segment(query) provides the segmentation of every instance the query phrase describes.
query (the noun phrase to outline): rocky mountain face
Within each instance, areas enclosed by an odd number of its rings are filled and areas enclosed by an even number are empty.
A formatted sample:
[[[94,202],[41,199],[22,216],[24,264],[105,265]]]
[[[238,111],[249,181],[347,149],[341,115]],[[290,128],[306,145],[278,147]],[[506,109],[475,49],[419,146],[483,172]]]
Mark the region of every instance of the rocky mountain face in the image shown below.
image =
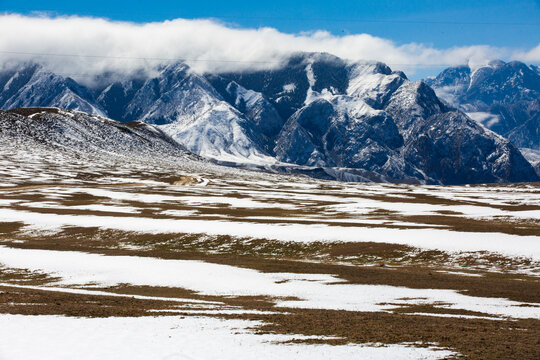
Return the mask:
[[[11,109],[21,107],[44,106],[54,106],[62,108],[77,110],[93,114],[104,115],[105,111],[100,107],[96,101],[93,92],[72,79],[57,75],[34,63],[24,63],[17,67],[5,70],[0,72],[0,108],[5,109]]]
[[[178,63],[162,67],[153,78],[134,78],[108,84],[97,89],[88,89],[71,79],[52,74],[37,65],[23,66],[10,72],[0,73],[0,107],[6,109],[23,106],[56,106],[81,110],[94,114],[104,114],[121,122],[137,120],[149,124],[194,153],[224,162],[254,164],[285,171],[301,166],[314,176],[356,181],[394,181],[450,184],[539,180],[534,170],[512,143],[475,122],[458,110],[442,102],[431,88],[423,82],[411,82],[402,72],[395,72],[382,63],[363,63],[351,64],[329,54],[299,54],[291,57],[283,67],[272,70],[200,75],[192,72],[186,64]],[[466,79],[465,70],[459,70],[459,84]],[[73,102],[59,102],[66,94]],[[35,83],[44,85],[35,89]]]
[[[540,73],[538,67],[532,66],[516,61],[506,63],[501,61],[494,61],[487,65],[475,69],[465,66],[448,68],[432,79],[426,79],[427,83],[434,88],[437,94],[446,101],[464,111],[471,117],[495,132],[507,138],[520,148],[540,149]]]
[[[12,143],[26,144],[28,146],[38,145],[71,153],[90,154],[100,154],[104,156],[117,155],[133,158],[139,156],[151,157],[155,158],[168,156],[180,158],[195,158],[192,154],[158,128],[143,122],[132,122],[122,123],[97,115],[92,115],[74,110],[67,110],[56,108],[19,108],[7,111],[0,110],[0,139]]]
[[[244,115],[222,97],[204,77],[191,72],[188,66],[182,63],[163,67],[157,77],[140,81],[130,80],[111,84],[97,96],[99,106],[105,108],[108,114],[115,114],[118,121],[130,121],[137,120],[157,125],[189,150],[207,157],[235,162],[243,160],[257,162],[268,157],[256,142],[252,141],[257,135]]]

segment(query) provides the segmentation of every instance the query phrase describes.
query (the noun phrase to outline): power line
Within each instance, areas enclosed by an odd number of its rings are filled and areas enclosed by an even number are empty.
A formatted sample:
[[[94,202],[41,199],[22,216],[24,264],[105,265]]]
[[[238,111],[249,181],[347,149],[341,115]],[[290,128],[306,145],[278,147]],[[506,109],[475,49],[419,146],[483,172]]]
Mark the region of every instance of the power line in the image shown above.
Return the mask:
[[[82,54],[70,54],[48,53],[23,52],[7,51],[0,51],[0,53],[5,54],[24,55],[39,56],[62,57],[75,57],[98,58],[114,59],[123,60],[132,60],[155,61],[172,61],[195,62],[215,62],[238,63],[282,63],[278,61],[269,61],[227,60],[198,59],[174,58],[143,57],[123,56],[98,55]]]
[[[313,21],[326,22],[324,21],[335,22],[360,23],[380,23],[385,24],[389,23],[404,24],[429,24],[452,25],[489,25],[512,26],[540,26],[540,23],[516,22],[476,22],[454,21],[444,21],[422,20],[396,20],[374,19],[363,19],[331,18],[304,18],[300,17],[296,18],[272,17],[257,17],[225,16],[215,17],[217,19],[235,18],[250,19],[273,20],[300,21]],[[210,17],[207,19],[212,19],[214,17]]]
[[[242,60],[210,59],[171,58],[147,57],[119,56],[102,55],[80,54],[71,54],[49,53],[26,52],[4,51],[0,51],[0,54],[22,55],[37,56],[64,57],[100,58],[106,59],[129,60],[152,61],[181,62],[199,62],[222,63],[271,64],[282,64],[284,61]],[[390,66],[415,67],[443,67],[454,66],[457,64],[436,64],[404,63],[384,63]],[[372,61],[364,60],[367,62],[378,62],[376,61]]]
[[[153,58],[137,57],[117,56],[95,55],[73,54],[58,54],[22,52],[0,51],[0,53],[21,55],[44,56],[75,57],[102,58],[120,59],[149,60],[153,60],[177,62],[181,61],[184,62],[195,61],[216,62],[239,63],[256,63],[281,64],[284,62],[276,61],[271,62],[269,61],[262,61],[222,60],[194,59],[192,60],[176,58]],[[66,77],[76,77],[101,78],[114,77],[116,74],[97,74],[97,75],[81,73],[77,74],[55,73],[55,75]],[[394,67],[398,66],[409,67],[438,67],[443,68],[453,66],[456,64],[399,64],[385,63],[386,65]],[[362,80],[357,80],[349,83],[348,87],[354,86],[362,82]],[[377,61],[366,61],[366,64],[377,63]]]
[[[69,57],[107,58],[116,59],[152,60],[179,62],[199,61],[212,62],[241,63],[264,63],[281,64],[284,62],[278,61],[258,61],[236,60],[220,60],[196,59],[188,60],[190,59],[172,58],[155,58],[137,57],[117,56],[95,55],[73,54],[55,54],[45,53],[23,52],[0,51],[0,54],[30,55],[35,56],[46,56]],[[396,67],[394,66],[413,67],[438,67],[443,68],[457,65],[455,64],[399,64],[385,63],[385,65]],[[85,77],[104,78],[116,76],[114,74],[100,74],[96,75],[81,73],[77,74],[55,73],[55,75],[66,77]],[[362,82],[362,80],[349,82],[348,87],[354,86]],[[367,65],[378,63],[377,61],[365,61]]]

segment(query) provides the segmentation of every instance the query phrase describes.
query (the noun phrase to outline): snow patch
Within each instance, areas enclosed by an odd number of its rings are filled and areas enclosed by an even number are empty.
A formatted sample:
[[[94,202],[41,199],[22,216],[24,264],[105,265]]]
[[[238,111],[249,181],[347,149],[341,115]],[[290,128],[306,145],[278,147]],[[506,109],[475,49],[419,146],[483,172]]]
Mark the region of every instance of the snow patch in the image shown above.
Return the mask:
[[[67,251],[29,250],[0,247],[0,263],[7,267],[43,272],[62,279],[56,284],[64,286],[87,284],[99,284],[103,286],[113,286],[126,283],[136,285],[161,286],[183,288],[207,295],[228,296],[269,296],[277,299],[277,307],[348,310],[353,311],[384,311],[403,306],[419,304],[428,304],[445,309],[457,309],[481,312],[504,317],[540,319],[540,308],[519,302],[498,298],[484,298],[464,295],[453,290],[419,289],[382,285],[369,285],[349,284],[330,274],[262,273],[255,270],[191,260],[168,260],[144,257],[124,256],[107,256]],[[293,300],[289,297],[299,298]]]
[[[0,319],[0,337],[3,343],[10,345],[0,347],[0,358],[25,360],[36,359],[46,360],[69,359],[89,360],[100,359],[127,359],[136,360],[159,359],[167,360],[220,359],[224,360],[249,359],[273,360],[278,359],[318,360],[331,359],[389,359],[404,360],[413,358],[420,359],[438,359],[452,355],[450,351],[433,348],[425,348],[402,345],[377,346],[348,344],[339,346],[298,344],[278,344],[282,342],[305,338],[301,335],[256,335],[251,330],[262,322],[242,320],[228,320],[205,317],[183,317],[173,316],[125,318],[98,318],[94,319],[56,316],[37,316],[7,315],[1,314]]]

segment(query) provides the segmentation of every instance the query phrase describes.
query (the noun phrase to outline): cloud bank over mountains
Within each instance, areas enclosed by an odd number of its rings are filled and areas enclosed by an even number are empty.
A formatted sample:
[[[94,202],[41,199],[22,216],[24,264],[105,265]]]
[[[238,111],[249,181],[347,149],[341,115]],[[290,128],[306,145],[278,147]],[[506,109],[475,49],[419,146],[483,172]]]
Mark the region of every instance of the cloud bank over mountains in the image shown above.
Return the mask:
[[[78,17],[25,16],[17,14],[2,14],[0,18],[0,50],[1,66],[8,66],[13,61],[31,59],[44,63],[56,72],[84,81],[85,77],[110,71],[120,75],[124,73],[143,70],[150,71],[159,65],[176,60],[184,60],[198,73],[210,72],[214,73],[252,69],[265,69],[279,67],[289,54],[300,51],[315,52],[327,52],[352,61],[383,61],[393,68],[412,73],[419,68],[465,64],[473,66],[484,64],[493,59],[512,59],[530,62],[540,62],[540,44],[532,49],[518,49],[502,48],[485,45],[467,46],[442,49],[419,43],[397,44],[390,40],[366,34],[338,36],[323,31],[295,34],[284,33],[269,27],[254,29],[239,28],[212,20],[195,20],[177,19],[163,22],[141,23],[120,22],[100,18]]]

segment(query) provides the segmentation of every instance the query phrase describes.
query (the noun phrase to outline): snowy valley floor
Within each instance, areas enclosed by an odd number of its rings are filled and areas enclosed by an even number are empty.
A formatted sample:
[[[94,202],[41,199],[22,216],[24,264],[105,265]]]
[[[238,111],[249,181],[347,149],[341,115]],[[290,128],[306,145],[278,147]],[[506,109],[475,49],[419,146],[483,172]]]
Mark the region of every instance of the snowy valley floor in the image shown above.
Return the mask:
[[[467,357],[473,359],[538,359],[540,354],[540,184],[465,186],[428,186],[341,183],[192,164],[153,163],[136,160],[86,159],[43,152],[0,149],[0,302],[0,359],[149,359],[250,359],[281,358],[430,359]]]

